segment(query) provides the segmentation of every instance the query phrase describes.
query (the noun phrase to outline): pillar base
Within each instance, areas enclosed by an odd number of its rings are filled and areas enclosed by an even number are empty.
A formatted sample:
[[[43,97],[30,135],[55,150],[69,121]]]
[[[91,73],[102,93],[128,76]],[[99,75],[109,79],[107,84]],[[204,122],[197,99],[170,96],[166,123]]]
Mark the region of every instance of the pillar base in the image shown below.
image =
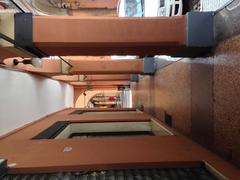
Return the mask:
[[[212,47],[214,46],[214,13],[212,12],[190,12],[186,14],[187,22],[187,32],[186,43],[187,47]]]
[[[186,16],[187,23],[186,30],[186,47],[185,47],[179,52],[173,55],[175,57],[188,57],[192,58],[201,56],[201,57],[211,52],[212,48],[215,44],[214,29],[214,12],[188,12]]]
[[[139,82],[139,78],[138,74],[132,74],[131,77],[131,81],[134,82]]]
[[[153,57],[147,57],[143,58],[143,67],[144,65],[143,69],[143,73],[141,74],[146,75],[154,75],[155,71],[156,71],[155,62],[155,58]]]

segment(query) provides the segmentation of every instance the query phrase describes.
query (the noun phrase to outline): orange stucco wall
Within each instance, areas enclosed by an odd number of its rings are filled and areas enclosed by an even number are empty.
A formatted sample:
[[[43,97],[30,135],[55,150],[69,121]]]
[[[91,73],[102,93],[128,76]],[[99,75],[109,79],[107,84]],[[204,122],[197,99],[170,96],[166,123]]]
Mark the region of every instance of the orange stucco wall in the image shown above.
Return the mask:
[[[67,171],[84,170],[98,170],[130,168],[155,167],[168,167],[197,166],[200,162],[204,161],[208,163],[229,179],[235,180],[240,178],[240,172],[234,167],[217,156],[210,152],[173,130],[165,127],[175,134],[172,136],[155,136],[133,137],[94,138],[90,139],[82,139],[44,140],[31,140],[31,138],[48,127],[55,122],[61,120],[66,119],[72,122],[95,122],[138,121],[150,121],[152,117],[143,113],[130,113],[93,115],[93,114],[83,115],[68,115],[76,109],[69,109],[49,116],[39,121],[0,139],[0,157],[8,159],[8,163],[16,163],[9,170],[10,173],[23,173]],[[62,151],[66,147],[72,147],[72,151],[67,153]],[[163,126],[162,122],[155,120]]]

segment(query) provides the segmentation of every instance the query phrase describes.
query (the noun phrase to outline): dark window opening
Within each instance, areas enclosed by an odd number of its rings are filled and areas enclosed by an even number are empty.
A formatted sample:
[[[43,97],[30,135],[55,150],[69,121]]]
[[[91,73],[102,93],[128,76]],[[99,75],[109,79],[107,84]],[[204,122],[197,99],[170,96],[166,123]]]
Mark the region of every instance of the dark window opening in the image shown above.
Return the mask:
[[[53,139],[65,129],[70,123],[69,121],[59,121],[57,122],[56,122],[48,128],[43,131],[37,135],[32,138],[32,139],[36,140],[41,139]]]
[[[179,10],[179,8],[180,8],[178,4],[176,4],[175,7],[175,14],[178,14]]]
[[[107,110],[101,109],[103,110],[93,110],[95,111],[87,110],[82,111],[84,110],[76,110],[68,114],[71,115],[79,115],[87,113],[91,113],[95,114],[93,113],[99,114],[97,113],[102,114],[106,114],[104,113],[108,114],[111,113],[109,114],[116,113],[137,113],[137,112],[136,110],[128,111],[115,111]]]
[[[85,111],[80,110],[76,110],[72,112],[68,115],[76,115],[83,114]]]
[[[160,7],[164,7],[165,5],[165,0],[160,0]]]
[[[169,113],[168,115],[165,111],[165,120],[164,120],[167,125],[171,127],[172,127],[172,117]]]
[[[173,6],[174,5],[170,5],[170,16],[172,16]]]

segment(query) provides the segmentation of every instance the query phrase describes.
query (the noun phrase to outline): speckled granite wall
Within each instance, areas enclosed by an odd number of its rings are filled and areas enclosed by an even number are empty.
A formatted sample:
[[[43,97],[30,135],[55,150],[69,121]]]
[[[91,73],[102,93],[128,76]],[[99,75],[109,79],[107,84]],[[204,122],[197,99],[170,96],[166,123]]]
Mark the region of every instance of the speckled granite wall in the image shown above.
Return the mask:
[[[165,68],[158,70],[154,77],[144,76],[139,83],[132,85],[134,97],[134,105],[144,104],[145,111],[164,121],[164,111],[173,116],[173,127],[184,134],[192,138],[199,143],[209,148],[240,167],[240,35],[219,44],[216,48],[213,55],[207,58],[200,58],[188,60],[185,59],[179,62],[170,65]]]
[[[213,148],[214,134],[213,109],[213,57],[206,58],[196,58],[191,60],[191,117],[192,127],[191,131],[192,137],[195,140],[199,143],[209,148]]]
[[[156,115],[162,119],[164,119],[164,112],[172,116],[173,123],[173,127],[174,127],[184,134],[190,135],[191,129],[191,121],[190,123],[191,115],[190,109],[191,94],[190,81],[191,83],[190,74],[190,65],[188,60],[183,60],[179,62],[171,65],[167,67],[156,73],[154,81],[155,83],[154,100],[154,106]]]
[[[156,72],[155,76],[145,76],[141,78],[139,83],[132,83],[134,105],[144,105],[144,110],[160,119],[164,120],[164,114],[165,112],[171,115],[173,120],[173,127],[177,128],[181,132],[186,135],[190,135],[191,129],[191,124],[190,120],[191,112],[191,107],[190,109],[191,102],[190,73],[190,65],[187,59],[182,61],[178,62]]]
[[[215,147],[219,153],[240,166],[240,36],[238,36],[226,41],[222,43],[216,48],[214,62],[214,106],[215,140]]]

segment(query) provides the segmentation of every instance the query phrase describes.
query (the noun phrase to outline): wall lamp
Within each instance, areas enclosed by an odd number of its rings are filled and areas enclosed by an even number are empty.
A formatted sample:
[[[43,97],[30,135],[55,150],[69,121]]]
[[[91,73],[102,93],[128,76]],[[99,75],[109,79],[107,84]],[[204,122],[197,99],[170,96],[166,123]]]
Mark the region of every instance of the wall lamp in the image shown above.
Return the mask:
[[[22,60],[17,59],[13,59],[13,65],[15,66],[21,63],[25,65],[30,64],[36,68],[42,68],[43,64],[43,62],[41,58],[37,58],[38,57],[34,58],[22,58]],[[67,64],[70,68],[71,67],[73,66],[66,60],[60,56],[58,56],[60,60]],[[80,80],[84,80],[86,77],[84,76],[80,78]]]
[[[25,65],[30,64],[35,67],[38,68],[42,68],[42,60],[39,58],[26,58],[22,60],[23,61],[17,59],[13,59],[13,65],[15,66],[21,63]]]

